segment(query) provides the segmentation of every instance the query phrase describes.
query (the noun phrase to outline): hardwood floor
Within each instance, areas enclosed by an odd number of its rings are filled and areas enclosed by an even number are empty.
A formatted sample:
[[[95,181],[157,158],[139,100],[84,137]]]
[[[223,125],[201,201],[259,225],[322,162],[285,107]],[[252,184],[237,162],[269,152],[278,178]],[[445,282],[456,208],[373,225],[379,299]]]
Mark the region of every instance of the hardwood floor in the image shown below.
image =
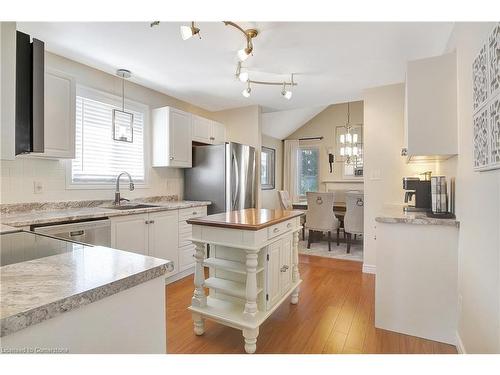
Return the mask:
[[[428,353],[455,354],[457,350],[454,346],[374,328],[374,296],[375,280],[374,275],[361,273],[361,263],[355,262],[300,255],[300,270],[303,281],[298,306],[285,303],[276,310],[261,327],[257,342],[257,353],[324,353],[328,354],[395,353]],[[191,315],[186,308],[190,305],[193,289],[193,277],[189,276],[166,287],[167,303],[167,349],[169,353],[244,353],[244,347],[241,331],[206,320],[206,333],[202,336],[194,336]]]

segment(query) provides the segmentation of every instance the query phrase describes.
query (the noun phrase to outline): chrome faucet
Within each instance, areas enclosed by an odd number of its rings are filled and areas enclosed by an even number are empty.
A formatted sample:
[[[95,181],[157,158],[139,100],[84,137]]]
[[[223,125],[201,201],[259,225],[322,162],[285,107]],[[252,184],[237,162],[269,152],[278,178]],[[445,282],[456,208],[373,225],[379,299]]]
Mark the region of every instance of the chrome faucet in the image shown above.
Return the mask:
[[[129,191],[133,191],[135,187],[131,176],[129,173],[124,171],[119,174],[116,179],[115,199],[114,202],[115,205],[120,205],[121,201],[129,201],[129,200],[125,198],[121,198],[120,193],[120,189],[119,185],[120,179],[123,175],[127,176],[129,180]]]

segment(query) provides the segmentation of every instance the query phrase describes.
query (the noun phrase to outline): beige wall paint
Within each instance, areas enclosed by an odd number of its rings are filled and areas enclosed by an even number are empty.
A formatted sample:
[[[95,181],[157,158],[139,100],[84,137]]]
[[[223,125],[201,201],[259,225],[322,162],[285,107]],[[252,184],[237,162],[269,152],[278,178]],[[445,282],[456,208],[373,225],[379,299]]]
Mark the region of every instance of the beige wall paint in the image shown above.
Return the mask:
[[[365,198],[364,213],[364,264],[368,266],[376,266],[375,219],[384,208],[398,206],[402,209],[403,203],[402,177],[415,175],[429,170],[435,173],[440,173],[441,169],[440,165],[436,163],[428,164],[406,164],[405,158],[400,156],[404,133],[404,83],[386,86],[378,87],[365,90],[363,94],[364,102],[364,150],[365,154],[364,175],[364,194]]]
[[[283,160],[283,142],[280,140],[266,135],[262,135],[262,146],[270,148],[275,149],[275,189],[271,190],[261,190],[262,208],[277,209],[281,208],[279,200],[277,191],[282,189]]]
[[[93,199],[113,199],[113,188],[94,190],[85,189],[77,190],[67,190],[65,179],[66,170],[65,165],[68,161],[58,160],[48,160],[28,158],[20,158],[13,161],[1,161],[0,203],[6,203],[40,201],[51,201]],[[121,80],[117,77],[65,58],[46,52],[46,67],[62,71],[75,77],[78,84],[117,95],[121,95]],[[134,192],[124,191],[124,197],[139,197],[156,195],[175,194],[181,195],[183,190],[183,173],[181,169],[167,168],[149,168],[150,177],[148,188],[137,188]],[[150,109],[163,106],[171,106],[210,118],[211,113],[188,103],[136,84],[127,81],[125,92],[127,98],[136,101],[149,105]],[[33,181],[40,181],[43,186],[43,193],[34,195]]]
[[[459,311],[458,333],[467,353],[500,353],[500,174],[500,170],[479,173],[472,170],[473,143],[472,138],[472,61],[493,28],[494,23],[456,23],[452,33],[447,50],[457,49],[458,109],[459,156],[445,163],[444,167],[452,173],[456,173],[456,195],[457,217],[460,222],[459,239],[459,295],[462,301]]]
[[[338,162],[334,163],[333,173],[329,173],[328,152],[328,148],[332,148],[336,155],[336,139],[335,135],[337,126],[344,126],[347,121],[347,103],[332,104],[318,114],[285,139],[296,139],[306,137],[323,136],[324,138],[319,142],[321,146],[320,153],[320,190],[335,189],[357,188],[362,189],[362,180],[356,184],[349,184],[349,188],[345,183],[331,182],[343,179],[342,170],[343,163]],[[364,122],[363,117],[363,101],[350,102],[350,121],[355,124]]]

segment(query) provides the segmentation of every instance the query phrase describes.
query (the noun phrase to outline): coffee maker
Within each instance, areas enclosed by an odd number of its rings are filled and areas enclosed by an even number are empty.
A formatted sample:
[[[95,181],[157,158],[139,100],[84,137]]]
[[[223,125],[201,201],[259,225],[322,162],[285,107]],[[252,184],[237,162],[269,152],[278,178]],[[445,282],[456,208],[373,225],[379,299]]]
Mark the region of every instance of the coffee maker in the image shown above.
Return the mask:
[[[431,181],[427,179],[422,180],[417,177],[403,177],[403,188],[405,191],[405,195],[404,202],[408,204],[404,208],[404,212],[425,212],[431,210]],[[410,204],[410,203],[414,197],[414,204]]]

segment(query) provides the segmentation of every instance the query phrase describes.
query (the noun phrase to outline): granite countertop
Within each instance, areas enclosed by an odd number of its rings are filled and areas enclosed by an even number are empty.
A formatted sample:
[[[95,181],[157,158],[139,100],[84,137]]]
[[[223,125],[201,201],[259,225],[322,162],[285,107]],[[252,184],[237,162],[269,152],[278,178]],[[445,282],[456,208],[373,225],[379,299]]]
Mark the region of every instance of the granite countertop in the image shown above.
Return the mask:
[[[428,225],[435,225],[454,226],[459,227],[459,222],[455,219],[447,219],[431,218],[427,216],[425,212],[404,212],[402,208],[394,208],[392,209],[386,209],[381,212],[380,215],[375,218],[375,221],[380,223],[395,224],[405,224]]]
[[[0,338],[27,327],[104,298],[163,275],[173,267],[172,262],[138,254],[104,247],[94,247],[78,244],[69,252],[7,265],[0,267]]]
[[[188,219],[187,224],[221,227],[231,229],[253,230],[254,231],[259,230],[296,217],[303,215],[303,211],[298,211],[275,209],[260,209],[251,208],[210,215],[202,218],[198,218]]]
[[[0,234],[7,233],[17,232],[21,230],[22,229],[12,227],[7,225],[1,224],[0,225]]]
[[[15,227],[20,227],[38,224],[46,224],[59,222],[118,216],[179,209],[211,205],[210,201],[193,201],[173,200],[168,197],[153,197],[134,200],[128,204],[134,204],[142,203],[158,206],[137,209],[121,210],[110,208],[112,201],[101,200],[97,201],[50,202],[40,203],[11,204],[2,206],[0,222],[3,224]]]

